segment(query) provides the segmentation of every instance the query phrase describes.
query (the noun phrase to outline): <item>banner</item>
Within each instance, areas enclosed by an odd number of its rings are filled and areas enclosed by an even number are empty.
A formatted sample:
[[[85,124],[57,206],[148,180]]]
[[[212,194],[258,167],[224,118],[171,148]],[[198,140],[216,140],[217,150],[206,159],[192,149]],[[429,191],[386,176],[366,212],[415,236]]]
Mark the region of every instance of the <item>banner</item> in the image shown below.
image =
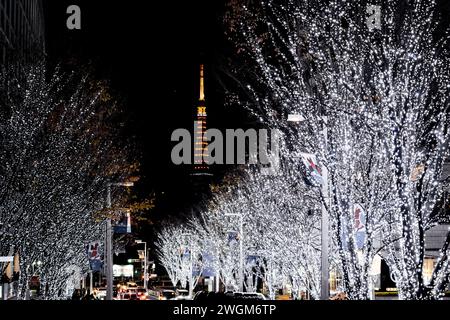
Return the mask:
[[[364,210],[361,205],[357,204],[356,203],[353,207],[354,218],[355,226],[355,240],[357,249],[361,250],[363,249],[366,235],[366,215]]]
[[[202,275],[204,276],[203,273],[203,268],[201,262],[197,261],[199,260],[195,260],[193,261],[192,272],[192,276],[197,277],[198,277]]]
[[[340,218],[341,222],[341,237],[342,245],[344,250],[348,250],[349,232],[351,233],[349,237],[353,237],[355,244],[355,249],[362,250],[364,246],[366,234],[366,214],[362,206],[358,204],[354,204],[351,210],[352,217],[353,219],[349,221],[344,217]]]
[[[204,251],[202,254],[203,271],[202,274],[205,277],[213,277],[217,274],[216,273],[214,269],[214,259],[213,255],[208,252]]]
[[[313,185],[322,185],[323,183],[322,173],[317,161],[317,159],[315,155],[306,153],[300,153],[304,165],[306,169],[306,174],[307,182],[308,182]]]
[[[99,241],[95,241],[90,243],[87,247],[87,253],[91,271],[101,271],[103,266],[102,255],[101,248],[102,250],[102,243]]]
[[[228,234],[228,243],[229,247],[231,245],[239,242],[239,233],[236,231],[229,231]]]
[[[131,217],[129,212],[122,212],[119,220],[115,223],[114,228],[114,232],[118,234],[122,234],[131,233]]]
[[[247,259],[246,263],[248,267],[256,267],[258,265],[259,257],[260,256],[254,255],[248,255],[246,261]]]

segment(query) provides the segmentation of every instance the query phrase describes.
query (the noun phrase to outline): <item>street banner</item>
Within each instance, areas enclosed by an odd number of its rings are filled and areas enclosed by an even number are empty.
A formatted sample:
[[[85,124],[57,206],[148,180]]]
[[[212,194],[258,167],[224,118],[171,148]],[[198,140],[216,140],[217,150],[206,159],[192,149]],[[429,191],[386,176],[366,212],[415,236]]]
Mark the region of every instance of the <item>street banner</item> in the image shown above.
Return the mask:
[[[131,217],[130,212],[126,211],[128,212],[122,212],[119,220],[115,223],[114,228],[114,232],[118,234],[122,234],[131,233]]]
[[[369,271],[369,275],[372,276],[376,276],[381,274],[381,267],[382,257],[378,254],[376,254],[373,259],[372,262],[371,267]]]
[[[101,251],[102,247],[102,243],[99,241],[95,241],[90,243],[87,247],[87,253],[91,270],[94,271],[101,271],[103,266],[102,256]]]
[[[190,258],[190,249],[187,247],[181,249],[182,253],[182,259],[185,260],[189,260]]]
[[[317,157],[313,154],[304,153],[300,153],[303,163],[306,169],[306,174],[307,182],[308,182],[313,185],[322,185],[323,181],[321,169],[318,164]]]
[[[355,245],[355,249],[362,250],[364,246],[366,234],[366,214],[364,208],[359,204],[354,204],[351,209],[352,220],[348,221],[345,217],[341,217],[341,238],[342,244],[344,251],[349,249],[349,242],[350,237],[353,237]]]
[[[239,242],[239,233],[236,231],[229,231],[228,234],[228,244],[229,246],[235,244]]]
[[[205,277],[213,277],[217,274],[216,273],[214,269],[214,259],[213,255],[209,252],[208,251],[204,251],[202,254],[203,271],[202,274]]]
[[[193,263],[192,270],[192,276],[197,277],[204,276],[203,272],[203,268],[201,263],[199,261],[195,260]]]
[[[353,209],[355,225],[355,238],[356,246],[359,250],[363,250],[366,234],[366,214],[364,210],[361,205],[357,204],[354,204]]]
[[[254,255],[248,255],[246,261],[247,259],[246,263],[248,267],[256,267],[258,265],[259,257],[260,256]]]

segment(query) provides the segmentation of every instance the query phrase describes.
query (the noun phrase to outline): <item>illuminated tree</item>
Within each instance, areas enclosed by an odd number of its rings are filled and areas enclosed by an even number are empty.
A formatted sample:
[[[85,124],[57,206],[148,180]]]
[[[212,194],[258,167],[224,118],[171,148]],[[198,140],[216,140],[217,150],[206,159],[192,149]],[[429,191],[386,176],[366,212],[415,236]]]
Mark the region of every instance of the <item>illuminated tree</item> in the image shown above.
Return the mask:
[[[297,180],[297,176],[283,167],[277,176],[265,176],[258,168],[249,168],[241,178],[235,181],[235,185],[216,193],[202,216],[202,223],[196,223],[199,236],[204,239],[209,239],[212,246],[210,250],[213,257],[213,268],[227,288],[239,289],[240,249],[240,240],[243,246],[244,290],[252,292],[256,290],[257,284],[262,282],[268,287],[270,298],[275,298],[275,290],[289,283],[294,287],[294,296],[308,290],[314,298],[318,298],[320,262],[320,245],[317,208],[314,203],[319,201],[306,187],[304,183]],[[302,193],[309,194],[311,198],[297,197]],[[243,224],[242,235],[240,229],[241,218]]]
[[[86,272],[88,268],[85,246],[93,240],[102,240],[104,214],[98,214],[105,206],[107,182],[127,178],[136,168],[128,153],[128,149],[119,137],[120,127],[118,104],[111,98],[105,85],[94,81],[88,75],[64,74],[61,70],[47,76],[44,67],[36,66],[28,69],[18,77],[3,73],[1,80],[0,158],[2,163],[0,167],[0,220],[2,224],[0,236],[0,254],[5,255],[11,248],[20,254],[19,298],[24,298],[28,289],[28,283],[34,266],[40,260],[39,274],[43,299],[63,298],[66,282],[74,266]],[[123,197],[113,197],[115,205],[122,205]]]
[[[158,233],[156,242],[157,254],[159,260],[166,270],[174,286],[180,285],[185,289],[188,283],[193,291],[197,285],[199,280],[202,275],[204,264],[202,260],[202,253],[204,249],[202,240],[190,225],[194,225],[196,219],[192,219],[189,224],[185,226],[168,224],[163,227]]]
[[[331,217],[332,250],[339,253],[336,266],[343,277],[342,288],[350,299],[368,299],[370,290],[369,269],[375,254],[380,253],[394,272],[401,299],[427,299],[440,297],[449,279],[448,257],[450,233],[442,249],[429,286],[424,283],[425,232],[438,223],[441,217],[445,183],[442,179],[443,164],[448,154],[449,130],[449,63],[446,37],[439,32],[434,1],[380,1],[380,25],[375,24],[377,11],[365,1],[278,0],[264,0],[257,3],[253,1],[237,10],[239,23],[234,22],[229,35],[235,46],[235,64],[227,75],[238,82],[235,98],[251,112],[258,121],[270,128],[279,128],[285,132],[285,140],[291,155],[316,154],[320,168],[328,168],[330,199],[321,198]],[[295,127],[286,121],[289,114],[299,114],[304,120]],[[360,219],[354,219],[357,211],[364,216],[364,234],[361,242]],[[316,193],[323,196],[317,186]]]

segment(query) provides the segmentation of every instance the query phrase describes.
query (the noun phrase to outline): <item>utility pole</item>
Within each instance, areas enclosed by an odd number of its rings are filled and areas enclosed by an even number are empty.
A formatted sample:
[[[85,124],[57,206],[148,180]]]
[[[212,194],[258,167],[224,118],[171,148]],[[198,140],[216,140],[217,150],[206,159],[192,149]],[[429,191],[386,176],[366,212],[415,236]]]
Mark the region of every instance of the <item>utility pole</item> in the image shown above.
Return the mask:
[[[239,271],[239,279],[240,283],[239,284],[239,288],[240,292],[244,292],[244,252],[243,243],[244,235],[243,218],[243,214],[231,213],[227,213],[229,214],[225,214],[225,216],[239,216],[240,220],[239,235],[239,250],[240,254]]]
[[[138,244],[144,244],[144,287],[147,291],[148,288],[147,283],[148,274],[147,267],[147,244],[145,241],[139,240],[134,241]]]
[[[106,222],[106,231],[105,248],[106,270],[107,289],[106,300],[113,300],[113,264],[112,241],[113,234],[112,229],[112,223],[111,214],[108,209],[108,215]],[[112,204],[111,203],[111,187],[114,186],[131,187],[135,184],[132,182],[123,182],[119,183],[107,183],[107,197],[106,202],[107,208],[110,209]]]
[[[324,164],[322,167],[322,190],[323,200],[322,205],[321,228],[322,233],[321,236],[321,300],[329,300],[329,216],[327,207],[325,205],[326,202],[329,206],[329,200],[328,169]],[[324,156],[326,156],[328,140],[327,123],[327,117],[323,116],[324,134],[325,152]]]
[[[193,260],[194,262],[193,257],[194,254],[193,249],[192,240],[190,240],[190,264],[189,281],[189,297],[193,298]]]
[[[106,270],[107,290],[106,300],[113,300],[113,289],[112,291],[113,283],[113,266],[112,243],[112,224],[111,219],[110,212],[108,212],[108,216],[106,220],[106,247],[105,245]],[[111,186],[109,183],[107,186],[107,208],[110,209],[111,207]]]
[[[322,179],[321,192],[323,197],[321,213],[321,294],[320,296],[321,300],[329,300],[329,227],[329,215],[326,204],[330,204],[329,196],[328,169],[324,164],[322,167]],[[324,157],[326,157],[328,148],[328,120],[327,116],[322,116],[323,125],[324,149]],[[289,114],[287,121],[289,122],[300,123],[306,120],[301,114]]]

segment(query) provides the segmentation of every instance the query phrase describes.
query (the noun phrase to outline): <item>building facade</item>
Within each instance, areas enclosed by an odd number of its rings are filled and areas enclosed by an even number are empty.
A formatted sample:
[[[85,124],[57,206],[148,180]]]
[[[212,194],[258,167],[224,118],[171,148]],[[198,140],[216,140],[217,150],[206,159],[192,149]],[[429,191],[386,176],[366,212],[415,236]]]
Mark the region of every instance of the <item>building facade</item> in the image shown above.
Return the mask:
[[[13,62],[31,62],[41,58],[45,55],[45,35],[44,12],[42,0],[0,0],[0,64],[3,65]]]

